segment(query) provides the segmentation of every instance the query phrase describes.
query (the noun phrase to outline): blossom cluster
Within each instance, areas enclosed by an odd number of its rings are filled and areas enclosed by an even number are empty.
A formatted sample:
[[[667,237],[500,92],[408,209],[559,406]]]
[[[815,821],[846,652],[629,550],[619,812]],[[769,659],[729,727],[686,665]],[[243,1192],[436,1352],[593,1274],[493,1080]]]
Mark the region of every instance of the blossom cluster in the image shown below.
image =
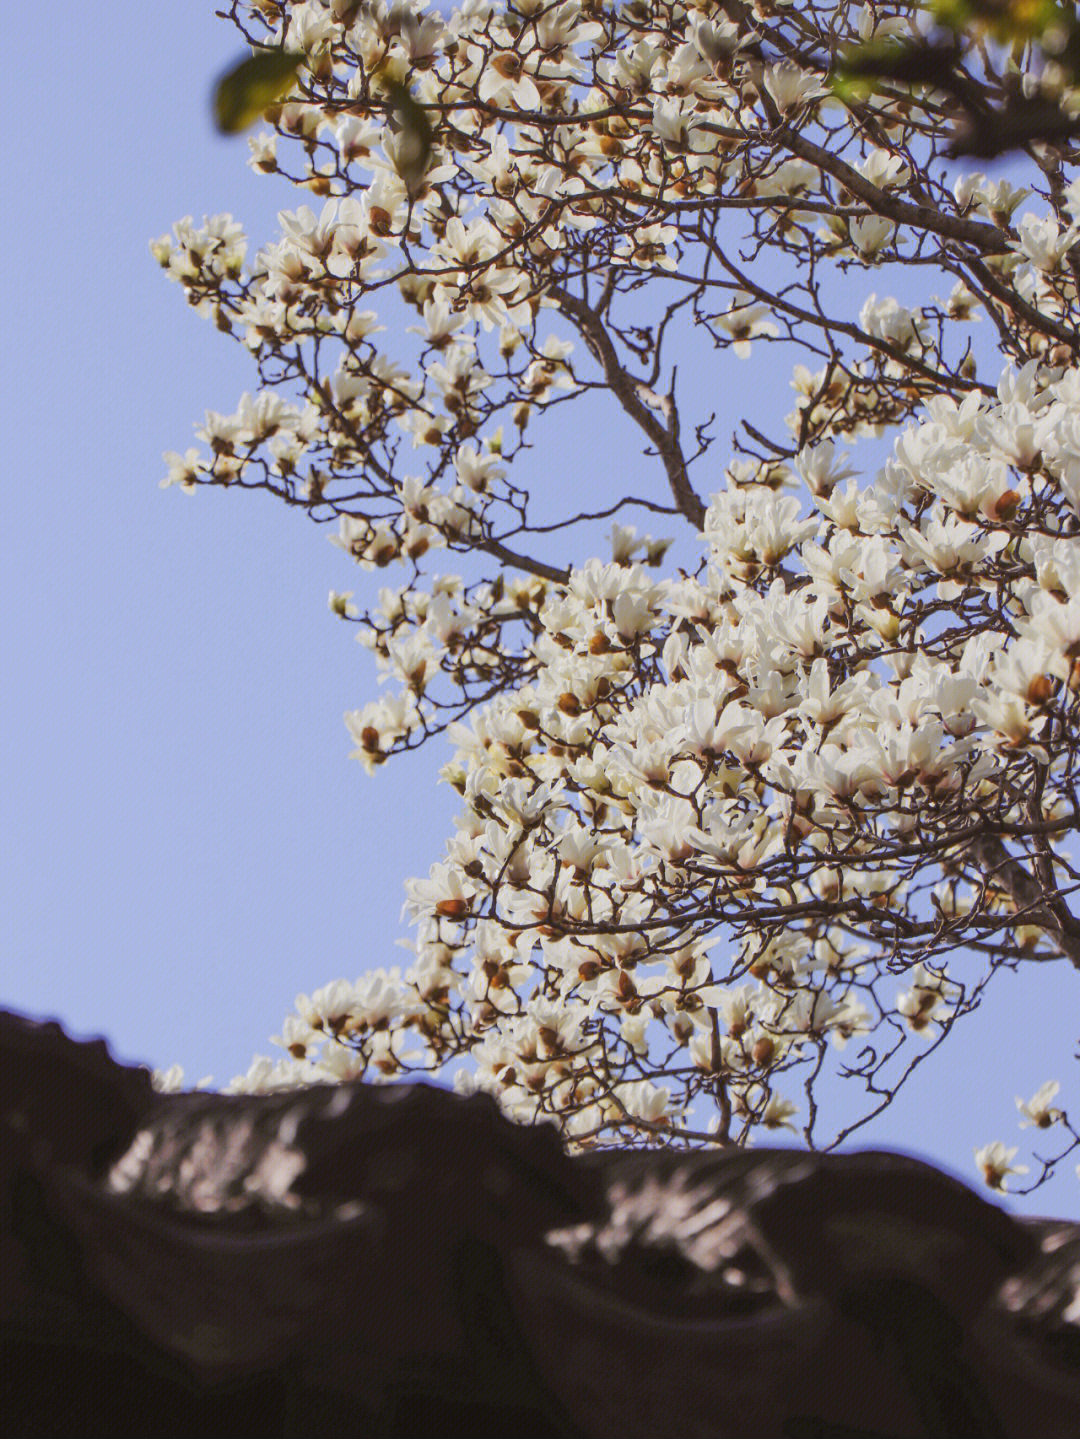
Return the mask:
[[[278,1040],[286,1058],[257,1063],[238,1088],[452,1068],[457,1085],[491,1090],[517,1119],[554,1118],[572,1143],[741,1142],[783,1127],[821,1144],[815,1083],[831,1067],[862,1084],[876,1114],[921,1055],[973,1009],[1000,968],[1056,954],[1080,967],[1080,924],[1069,914],[1080,659],[1080,187],[1058,150],[1037,153],[1023,187],[975,173],[942,179],[947,140],[933,96],[889,86],[845,99],[816,55],[918,36],[924,18],[908,4],[513,1],[469,0],[450,15],[386,0],[235,0],[231,15],[251,42],[302,54],[298,84],[251,146],[254,169],[286,178],[321,202],[281,212],[279,237],[252,254],[232,217],[181,223],[152,249],[193,306],[251,352],[260,385],[232,414],[207,413],[196,448],[168,456],[167,484],[263,487],[338,527],[334,542],[362,569],[396,573],[368,602],[332,591],[329,604],[372,652],[386,687],[346,718],[356,756],[369,771],[441,732],[453,747],[442,773],[463,804],[444,857],[406,887],[414,962],[301,995]],[[653,490],[554,526],[515,477],[515,460],[566,407],[600,391],[648,451]],[[691,424],[667,356],[681,337],[742,361],[776,345],[793,360],[794,411],[768,436],[753,424],[720,466],[708,420]],[[635,505],[692,536],[699,563],[665,569],[668,544],[627,522]],[[557,563],[551,544],[615,514],[609,555]],[[889,433],[894,444],[876,474],[840,446]],[[1014,1158],[999,1145],[978,1152],[987,1183],[1002,1184]],[[979,51],[983,82],[993,88],[1022,61]]]
[[[795,468],[814,497],[806,508],[788,488],[727,480],[705,516],[706,567],[699,577],[658,578],[632,558],[618,535],[619,562],[590,561],[561,586],[529,584],[538,626],[529,678],[450,731],[457,750],[444,772],[466,803],[445,859],[409,887],[408,908],[419,929],[416,966],[378,981],[387,1012],[373,1018],[366,979],[356,994],[338,985],[294,1019],[287,1045],[304,1056],[348,1053],[390,1075],[473,1038],[468,1083],[493,1088],[517,1117],[559,1116],[572,1136],[640,1122],[676,1125],[696,1096],[722,1087],[741,1126],[791,1124],[792,1105],[776,1086],[782,1075],[884,1022],[929,1038],[966,1004],[964,986],[918,954],[958,947],[981,917],[1014,916],[1020,904],[1003,888],[940,882],[933,897],[938,918],[916,923],[910,903],[913,849],[942,850],[983,809],[1004,833],[1026,813],[1022,798],[1037,780],[1044,817],[1066,816],[1080,674],[1080,498],[1069,477],[1080,456],[1080,373],[1053,375],[1033,362],[1003,378],[995,400],[939,398],[905,431],[873,484],[860,486],[830,441],[798,456]],[[383,698],[349,719],[367,763],[414,723],[423,687],[401,653],[387,646],[383,664],[406,681],[397,704]],[[445,587],[445,603],[411,632],[431,654],[453,634],[454,587]],[[986,622],[969,634],[943,618],[993,598]],[[894,995],[880,983],[910,953]],[[713,942],[722,926],[737,932],[729,947]],[[680,1092],[657,1080],[681,1070]],[[509,586],[505,603],[527,603]]]

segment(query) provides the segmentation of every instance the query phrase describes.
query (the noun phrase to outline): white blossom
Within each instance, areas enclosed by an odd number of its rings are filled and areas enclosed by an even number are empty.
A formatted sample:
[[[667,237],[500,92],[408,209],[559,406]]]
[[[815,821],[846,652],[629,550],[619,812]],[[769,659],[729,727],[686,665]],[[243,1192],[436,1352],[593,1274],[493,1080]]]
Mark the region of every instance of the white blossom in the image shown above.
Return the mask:
[[[1017,1153],[1017,1147],[1008,1148],[1000,1141],[994,1141],[975,1151],[975,1161],[988,1187],[1003,1192],[1007,1187],[1007,1179],[1010,1175],[1028,1173],[1028,1166],[1012,1164],[1013,1159]]]
[[[794,1123],[793,1086],[846,1072],[835,1051],[866,1034],[873,1093],[894,1093],[921,1057],[969,1014],[999,970],[1075,948],[1049,920],[1070,902],[1077,695],[1080,691],[1080,369],[1075,356],[1080,180],[1032,168],[1029,188],[975,174],[934,179],[956,136],[932,92],[875,90],[850,108],[807,58],[911,35],[910,17],[876,7],[752,5],[744,19],[703,5],[617,8],[469,0],[450,14],[309,1],[291,7],[287,43],[306,56],[302,89],[269,113],[250,163],[303,191],[255,253],[232,215],[182,220],[150,249],[197,313],[237,340],[258,366],[258,386],[206,413],[192,448],[166,453],[166,486],[261,488],[333,526],[338,565],[356,565],[355,590],[336,580],[328,608],[353,624],[380,683],[344,716],[353,756],[371,773],[425,742],[449,745],[441,773],[461,802],[445,846],[405,888],[412,963],[300,996],[276,1039],[286,1058],[257,1062],[235,1085],[243,1091],[325,1078],[391,1079],[461,1063],[459,1088],[488,1090],[519,1121],[554,1119],[578,1146],[714,1133],[736,1144]],[[1054,1081],[1019,1105],[1024,1125],[1069,1133]],[[976,1152],[987,1183],[1003,1188],[1017,1153],[996,1142]],[[611,474],[586,473],[577,436],[596,431]],[[727,376],[731,350],[755,385],[744,414]],[[774,414],[767,384],[791,376],[795,410]],[[986,51],[978,66],[1037,69]],[[1002,69],[991,103],[1002,105],[1015,76]],[[889,435],[885,459],[861,442]]]

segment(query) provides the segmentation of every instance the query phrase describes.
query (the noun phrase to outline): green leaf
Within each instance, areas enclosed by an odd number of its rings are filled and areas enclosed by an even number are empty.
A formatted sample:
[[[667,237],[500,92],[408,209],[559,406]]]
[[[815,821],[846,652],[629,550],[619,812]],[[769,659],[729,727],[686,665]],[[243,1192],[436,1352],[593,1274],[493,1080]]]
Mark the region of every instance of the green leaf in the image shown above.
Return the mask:
[[[934,19],[938,24],[957,31],[963,31],[972,20],[975,8],[971,0],[933,0],[929,8]]]
[[[943,45],[920,40],[914,42],[900,41],[890,37],[884,41],[846,48],[840,57],[835,74],[839,81],[885,79],[913,86],[935,86],[945,80],[961,56],[955,41]]]
[[[933,0],[930,11],[939,24],[958,31],[986,32],[1001,44],[1038,40],[1049,28],[1069,25],[1071,6],[1062,6],[1058,0]]]
[[[832,92],[843,104],[854,105],[864,102],[876,90],[875,79],[853,75],[845,69],[839,68],[830,75],[828,83]]]
[[[235,65],[219,80],[215,89],[213,104],[215,120],[219,131],[228,134],[241,132],[257,120],[270,105],[284,96],[294,85],[297,72],[304,59],[303,55],[276,50],[262,50]]]
[[[415,195],[420,189],[431,159],[434,137],[431,122],[424,107],[416,101],[406,84],[390,80],[384,87],[390,102],[391,127],[401,139],[397,149],[397,170],[410,195]]]
[[[882,41],[844,49],[830,80],[833,91],[843,103],[859,103],[876,89],[879,81],[883,80],[913,88],[935,87],[948,89],[952,71],[960,55],[955,40],[943,45],[921,40],[913,42],[900,41],[890,37]]]

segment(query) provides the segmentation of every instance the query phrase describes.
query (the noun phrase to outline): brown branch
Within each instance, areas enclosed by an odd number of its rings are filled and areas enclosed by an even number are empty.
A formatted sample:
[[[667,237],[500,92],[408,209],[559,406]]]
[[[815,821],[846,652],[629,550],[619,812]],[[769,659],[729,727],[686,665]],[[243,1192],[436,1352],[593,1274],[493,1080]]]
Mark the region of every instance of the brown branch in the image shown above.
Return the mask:
[[[1001,303],[1005,310],[1023,319],[1033,328],[1055,337],[1075,350],[1080,342],[1077,330],[1038,310],[1024,299],[1015,287],[1007,285],[999,279],[987,265],[971,257],[962,257],[972,275],[985,290]]]
[[[1007,254],[1010,248],[1008,235],[994,224],[964,219],[925,205],[914,205],[878,188],[852,167],[826,149],[812,142],[792,127],[786,127],[781,138],[786,147],[838,181],[852,194],[866,203],[873,211],[901,224],[933,233],[971,247],[984,254]]]
[[[642,400],[640,383],[633,379],[621,365],[613,342],[598,313],[584,301],[558,286],[552,285],[547,292],[559,307],[576,325],[603,370],[606,382],[624,409],[654,444],[664,466],[672,493],[679,510],[697,530],[703,530],[706,507],[691,485],[686,460],[679,444],[673,406],[669,408],[669,420],[666,426]]]
[[[312,375],[308,381],[319,397],[324,410],[332,415],[340,428],[349,435],[367,465],[392,493],[398,489],[389,470],[379,463],[350,420],[335,403],[328,385]],[[497,539],[490,538],[474,542],[470,547],[490,554],[506,565],[557,583],[567,583],[570,573],[569,568],[560,568],[514,551]]]
[[[566,583],[570,576],[570,568],[560,568],[514,551],[496,539],[487,539],[477,543],[476,547],[492,555],[507,565],[558,583]]]
[[[1018,859],[1009,854],[1000,838],[995,835],[982,835],[971,844],[970,854],[982,870],[1007,892],[1017,908],[1017,920],[1041,927],[1063,957],[1067,958],[1075,968],[1080,969],[1080,922],[1071,913],[1054,886],[1049,892],[1030,875]]]
[[[855,323],[832,319],[822,313],[808,310],[761,286],[731,261],[711,238],[705,244],[709,252],[746,293],[772,308],[774,313],[782,312],[792,318],[814,326],[829,336],[843,334],[944,389],[957,388],[970,391],[977,390],[990,397],[995,394],[994,388],[980,382],[937,370],[894,343],[874,336]]]

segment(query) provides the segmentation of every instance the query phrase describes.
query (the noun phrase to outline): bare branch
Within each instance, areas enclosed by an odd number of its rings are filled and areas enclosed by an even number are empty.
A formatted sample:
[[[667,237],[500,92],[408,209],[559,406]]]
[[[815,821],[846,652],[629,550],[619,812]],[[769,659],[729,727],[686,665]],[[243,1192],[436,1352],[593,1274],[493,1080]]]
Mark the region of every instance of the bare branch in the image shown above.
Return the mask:
[[[703,529],[706,507],[690,485],[686,461],[678,441],[670,406],[667,411],[668,425],[663,425],[643,399],[641,392],[648,387],[632,378],[621,365],[613,343],[598,313],[587,304],[560,286],[552,285],[547,292],[575,324],[602,368],[607,384],[626,412],[652,441],[663,463],[676,504],[682,513],[697,530]]]

